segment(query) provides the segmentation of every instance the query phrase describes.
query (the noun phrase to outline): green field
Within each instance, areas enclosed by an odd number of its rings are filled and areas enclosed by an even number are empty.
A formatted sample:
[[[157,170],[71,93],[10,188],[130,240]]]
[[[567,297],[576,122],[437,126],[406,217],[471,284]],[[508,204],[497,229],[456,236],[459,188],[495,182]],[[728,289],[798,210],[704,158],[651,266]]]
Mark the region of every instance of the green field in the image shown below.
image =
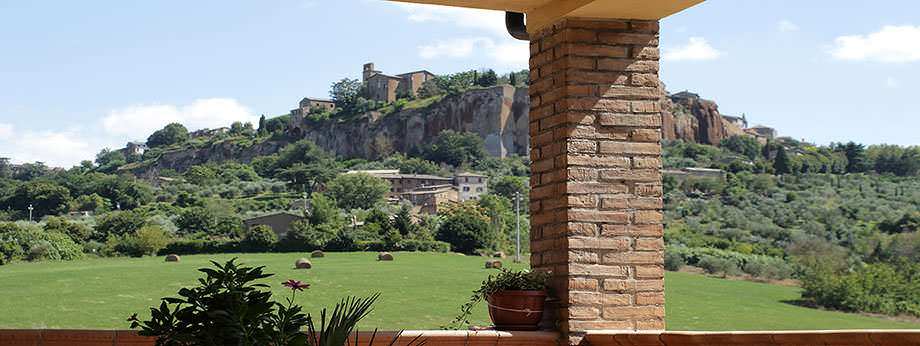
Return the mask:
[[[285,279],[300,279],[313,286],[297,299],[308,311],[315,312],[347,295],[368,295],[374,292],[382,293],[373,313],[363,324],[364,328],[399,329],[434,329],[450,321],[469,294],[490,271],[481,268],[485,259],[451,254],[396,253],[396,262],[376,262],[374,253],[330,253],[324,258],[314,259],[314,270],[292,270],[297,254],[260,254],[184,256],[181,263],[165,263],[158,257],[135,259],[93,259],[70,262],[25,263],[0,266],[0,328],[127,328],[126,317],[135,312],[146,312],[146,307],[157,304],[160,297],[174,294],[180,287],[193,284],[199,275],[195,269],[206,265],[209,259],[222,261],[238,256],[249,265],[264,265],[276,276],[268,280],[277,294],[288,294],[279,285]],[[920,328],[920,325],[856,315],[810,309],[783,303],[798,298],[798,291],[794,288],[738,281],[730,281],[683,273],[667,273],[667,323],[670,330],[767,330],[800,329],[903,328]],[[484,325],[487,317],[481,305],[477,317]]]

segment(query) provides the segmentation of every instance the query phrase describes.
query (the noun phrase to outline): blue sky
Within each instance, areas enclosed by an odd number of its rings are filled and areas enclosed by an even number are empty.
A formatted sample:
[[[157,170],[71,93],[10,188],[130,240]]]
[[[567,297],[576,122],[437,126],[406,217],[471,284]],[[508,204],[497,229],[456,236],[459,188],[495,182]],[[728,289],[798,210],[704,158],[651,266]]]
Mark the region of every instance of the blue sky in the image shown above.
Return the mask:
[[[11,157],[18,162],[38,160],[65,167],[91,157],[103,147],[121,147],[126,141],[144,139],[150,131],[177,119],[192,128],[223,126],[234,120],[254,120],[259,114],[278,115],[288,112],[302,96],[327,96],[328,85],[343,77],[358,78],[362,63],[372,61],[384,72],[397,73],[425,68],[438,74],[488,66],[502,72],[526,68],[527,47],[503,34],[502,14],[399,4],[378,0],[150,1],[34,1],[0,0],[0,157]],[[717,101],[723,114],[746,114],[751,123],[775,126],[782,134],[823,144],[833,141],[855,140],[866,143],[920,144],[920,119],[916,102],[920,73],[920,1],[861,1],[710,0],[662,22],[662,78],[671,91],[690,90]]]

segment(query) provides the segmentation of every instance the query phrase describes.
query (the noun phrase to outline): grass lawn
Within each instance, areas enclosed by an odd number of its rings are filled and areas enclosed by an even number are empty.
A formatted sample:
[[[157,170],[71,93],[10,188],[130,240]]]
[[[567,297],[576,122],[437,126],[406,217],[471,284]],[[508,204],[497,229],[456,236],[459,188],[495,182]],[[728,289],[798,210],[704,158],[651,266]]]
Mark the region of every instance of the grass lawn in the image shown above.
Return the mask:
[[[314,270],[292,270],[297,254],[260,254],[184,256],[181,263],[164,263],[161,257],[134,259],[92,259],[70,262],[22,263],[0,267],[0,328],[127,328],[126,317],[135,312],[146,313],[146,307],[157,304],[160,297],[174,294],[180,287],[193,284],[200,273],[194,269],[207,265],[209,259],[224,261],[236,256],[249,265],[265,265],[275,276],[268,280],[280,301],[288,293],[279,284],[286,279],[300,279],[313,286],[296,300],[312,313],[348,295],[368,295],[374,292],[382,293],[373,313],[363,324],[364,329],[378,327],[382,329],[435,329],[451,320],[470,293],[491,271],[483,269],[484,258],[459,256],[454,254],[398,253],[394,262],[376,262],[374,253],[328,253],[325,258],[313,259]],[[877,328],[920,328],[918,325],[857,315],[808,309],[782,302],[799,298],[796,288],[710,278],[684,273],[667,273],[667,323],[670,330],[757,330]],[[476,318],[485,325],[487,316],[481,303]]]

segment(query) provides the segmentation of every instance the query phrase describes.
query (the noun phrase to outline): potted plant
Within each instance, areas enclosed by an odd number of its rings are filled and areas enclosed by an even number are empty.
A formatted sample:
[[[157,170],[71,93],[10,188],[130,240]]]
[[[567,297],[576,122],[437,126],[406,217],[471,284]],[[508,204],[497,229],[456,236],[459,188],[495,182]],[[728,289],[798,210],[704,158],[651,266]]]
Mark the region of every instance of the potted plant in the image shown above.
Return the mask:
[[[473,294],[468,302],[463,305],[460,315],[452,322],[452,326],[470,325],[469,317],[473,309],[479,302],[483,301],[487,302],[489,314],[493,324],[497,330],[508,330],[512,331],[527,330],[537,330],[543,315],[544,303],[547,296],[547,282],[550,274],[544,272],[520,271],[513,271],[505,269],[496,275],[490,275]]]

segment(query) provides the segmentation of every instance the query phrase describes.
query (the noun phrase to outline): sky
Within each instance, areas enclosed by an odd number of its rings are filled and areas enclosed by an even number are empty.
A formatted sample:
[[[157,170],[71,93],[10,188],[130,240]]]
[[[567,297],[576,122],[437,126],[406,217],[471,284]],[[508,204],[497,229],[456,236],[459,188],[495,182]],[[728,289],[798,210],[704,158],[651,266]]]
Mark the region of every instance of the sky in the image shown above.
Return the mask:
[[[144,140],[151,132],[171,122],[181,122],[191,129],[222,127],[234,121],[256,121],[259,115],[275,116],[287,113],[304,96],[327,97],[330,84],[342,78],[360,78],[362,63],[375,62],[377,69],[391,74],[424,69],[440,74],[487,67],[503,72],[527,68],[527,44],[513,39],[504,31],[503,13],[395,3],[381,0],[272,0],[44,1],[0,0],[0,156],[19,162],[41,161],[50,165],[68,167],[95,156],[103,148],[121,148],[127,141]],[[722,114],[747,116],[750,123],[775,127],[781,134],[819,144],[851,140],[868,144],[920,145],[920,108],[916,104],[920,79],[920,1],[912,0],[710,0],[662,21],[661,44],[663,55],[661,77],[671,92],[689,90],[718,102]]]

